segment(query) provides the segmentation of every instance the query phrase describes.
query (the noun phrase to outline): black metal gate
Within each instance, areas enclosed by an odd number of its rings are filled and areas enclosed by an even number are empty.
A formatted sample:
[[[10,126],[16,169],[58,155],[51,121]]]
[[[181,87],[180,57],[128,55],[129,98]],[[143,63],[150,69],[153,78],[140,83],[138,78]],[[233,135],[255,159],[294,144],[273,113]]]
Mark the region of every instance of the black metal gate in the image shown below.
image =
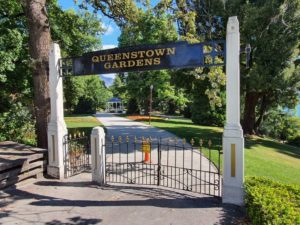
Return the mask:
[[[192,139],[189,144],[184,140],[180,141],[176,140],[169,140],[145,138],[130,140],[127,136],[126,138],[119,137],[116,141],[113,136],[110,140],[106,140],[106,181],[109,183],[123,183],[132,184],[155,185],[196,192],[213,196],[221,196],[221,192],[220,157],[221,153],[220,146],[218,146],[219,150],[214,150],[212,143],[209,139],[206,143],[202,140],[198,140],[199,147],[195,147],[195,141]]]
[[[64,173],[66,178],[80,173],[85,171],[89,171],[91,169],[90,156],[91,158],[90,149],[90,138],[83,133],[77,133],[79,134],[70,135],[66,135],[64,138]]]

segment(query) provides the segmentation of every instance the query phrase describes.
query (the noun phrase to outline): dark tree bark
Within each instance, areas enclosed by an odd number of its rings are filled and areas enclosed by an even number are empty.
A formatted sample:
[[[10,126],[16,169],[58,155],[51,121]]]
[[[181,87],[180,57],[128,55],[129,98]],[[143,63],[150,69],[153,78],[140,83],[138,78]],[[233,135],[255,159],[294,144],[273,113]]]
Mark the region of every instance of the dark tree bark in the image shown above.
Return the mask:
[[[267,100],[268,98],[265,94],[261,99],[259,112],[258,113],[258,118],[255,123],[254,128],[254,129],[256,133],[258,132],[258,128],[259,128],[262,122],[265,115],[266,111],[268,107],[268,100]]]
[[[243,128],[245,134],[255,134],[256,113],[256,111],[255,111],[257,103],[258,103],[259,95],[257,92],[247,92],[245,98],[245,106],[243,120],[242,124]]]
[[[23,0],[24,7],[28,25],[29,37],[29,52],[31,57],[32,63],[32,69],[34,88],[34,100],[36,124],[37,146],[43,148],[47,148],[47,128],[48,118],[50,114],[50,100],[49,96],[48,75],[49,50],[51,38],[48,17],[46,10],[46,0]]]
[[[144,107],[145,111],[144,110],[144,115],[149,115],[150,109],[150,98],[146,99],[144,103]]]

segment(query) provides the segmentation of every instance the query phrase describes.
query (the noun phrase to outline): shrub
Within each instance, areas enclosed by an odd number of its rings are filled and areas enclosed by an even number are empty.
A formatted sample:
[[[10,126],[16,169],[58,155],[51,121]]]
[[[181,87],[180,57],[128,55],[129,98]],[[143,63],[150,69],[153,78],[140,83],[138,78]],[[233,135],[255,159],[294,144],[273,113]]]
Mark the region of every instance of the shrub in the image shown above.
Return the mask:
[[[184,117],[187,118],[191,118],[192,114],[191,111],[191,107],[192,106],[188,105],[185,107],[184,108],[181,112],[181,115],[182,113]]]
[[[92,114],[96,113],[96,107],[92,98],[81,96],[83,97],[80,97],[78,102],[74,110],[74,114]]]
[[[300,148],[300,134],[299,136],[293,137],[288,140],[288,144],[296,146],[299,146]]]
[[[0,114],[0,141],[4,141],[7,140],[19,142],[27,144],[35,145],[36,144],[34,124],[34,119],[33,121],[32,115],[29,109],[21,104],[20,102],[15,102],[17,103],[12,103],[12,105],[9,111],[2,114]]]
[[[138,105],[138,103],[136,99],[134,98],[130,98],[132,99],[129,99],[127,107],[127,112],[125,113],[130,114],[139,114],[140,112]]]
[[[283,184],[264,178],[251,177],[246,179],[245,186],[245,193],[246,191],[245,199],[247,214],[251,220],[252,224],[262,225],[267,224],[272,224],[276,225],[278,224],[291,225],[300,224],[300,187],[296,186]]]
[[[294,139],[297,135],[300,129],[300,125],[298,121],[298,118],[289,116],[287,113],[283,113],[279,111],[272,111],[264,121],[263,121],[259,130],[260,133],[267,135],[273,138],[279,139],[284,141],[288,141]]]

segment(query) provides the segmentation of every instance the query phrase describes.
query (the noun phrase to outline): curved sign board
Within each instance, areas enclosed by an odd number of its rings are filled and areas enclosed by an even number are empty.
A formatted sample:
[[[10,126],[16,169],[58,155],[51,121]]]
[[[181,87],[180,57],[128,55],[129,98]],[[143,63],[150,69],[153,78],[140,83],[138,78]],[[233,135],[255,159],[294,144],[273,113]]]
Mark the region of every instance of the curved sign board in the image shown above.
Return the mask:
[[[97,74],[116,73],[136,71],[156,70],[176,68],[182,68],[206,66],[220,65],[224,65],[225,61],[225,45],[223,41],[216,41],[212,42],[209,42],[193,44],[189,44],[186,42],[179,42],[163,44],[135,46],[133,47],[117,48],[104,50],[87,53],[80,57],[76,57],[68,59],[62,59],[62,64],[63,76],[66,72],[65,68],[73,75],[84,75]],[[217,61],[216,58],[220,58]]]

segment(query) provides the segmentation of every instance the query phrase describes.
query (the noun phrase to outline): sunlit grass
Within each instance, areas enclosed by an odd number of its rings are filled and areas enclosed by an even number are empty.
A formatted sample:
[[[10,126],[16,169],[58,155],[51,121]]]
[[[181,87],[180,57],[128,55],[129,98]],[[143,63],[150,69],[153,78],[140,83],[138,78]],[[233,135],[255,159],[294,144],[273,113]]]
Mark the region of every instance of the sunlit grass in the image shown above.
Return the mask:
[[[73,128],[86,127],[84,128],[90,127],[101,126],[101,124],[96,118],[91,115],[74,115],[65,117],[65,121],[68,128]]]
[[[300,184],[300,148],[281,143],[275,140],[257,137],[245,137],[245,176],[261,176],[270,178],[277,181],[294,184]],[[171,119],[167,120],[158,118],[152,118],[151,125],[168,131],[182,138],[189,140],[192,138],[196,139],[195,145],[199,146],[199,138],[207,141],[211,139],[213,143],[213,148],[217,149],[221,148],[223,128],[207,126],[194,125],[191,120],[181,119]],[[217,164],[217,154],[212,153],[212,160]],[[142,122],[148,123],[148,118],[143,120],[138,120]]]

